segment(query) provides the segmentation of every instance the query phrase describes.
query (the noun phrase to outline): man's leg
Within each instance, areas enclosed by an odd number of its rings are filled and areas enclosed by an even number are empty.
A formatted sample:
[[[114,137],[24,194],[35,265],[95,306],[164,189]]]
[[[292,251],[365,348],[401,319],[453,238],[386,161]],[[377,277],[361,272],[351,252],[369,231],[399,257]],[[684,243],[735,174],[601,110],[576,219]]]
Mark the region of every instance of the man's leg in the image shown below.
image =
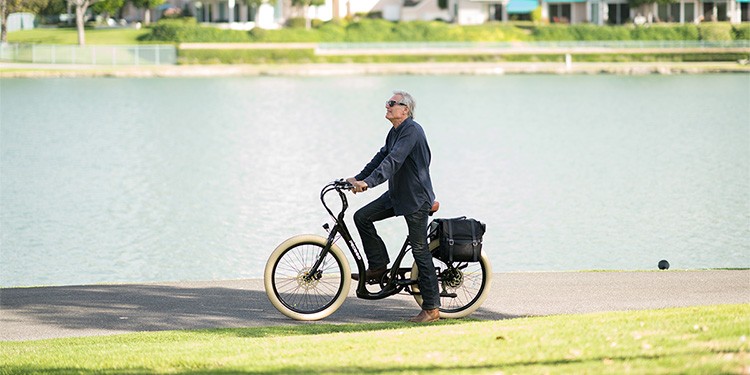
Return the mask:
[[[408,237],[412,247],[412,253],[418,268],[419,274],[418,282],[423,301],[422,310],[432,310],[440,307],[439,290],[437,277],[431,254],[427,245],[427,235],[428,215],[431,205],[426,203],[420,210],[413,214],[405,215],[409,231]]]
[[[377,233],[374,222],[386,219],[395,216],[394,209],[391,207],[390,198],[385,194],[361,208],[354,214],[354,221],[360,235],[365,253],[368,261],[368,265],[369,269],[374,270],[387,267],[389,263],[389,256],[385,244],[382,239]]]

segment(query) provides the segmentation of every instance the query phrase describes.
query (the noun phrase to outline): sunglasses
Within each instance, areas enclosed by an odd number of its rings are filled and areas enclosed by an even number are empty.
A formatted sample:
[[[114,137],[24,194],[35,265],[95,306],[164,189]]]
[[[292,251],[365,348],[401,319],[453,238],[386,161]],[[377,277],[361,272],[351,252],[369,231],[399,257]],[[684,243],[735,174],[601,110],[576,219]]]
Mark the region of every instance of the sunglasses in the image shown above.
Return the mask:
[[[398,104],[399,105],[406,106],[406,104],[394,101],[395,100],[390,100],[386,102],[386,105],[390,108],[391,108]]]

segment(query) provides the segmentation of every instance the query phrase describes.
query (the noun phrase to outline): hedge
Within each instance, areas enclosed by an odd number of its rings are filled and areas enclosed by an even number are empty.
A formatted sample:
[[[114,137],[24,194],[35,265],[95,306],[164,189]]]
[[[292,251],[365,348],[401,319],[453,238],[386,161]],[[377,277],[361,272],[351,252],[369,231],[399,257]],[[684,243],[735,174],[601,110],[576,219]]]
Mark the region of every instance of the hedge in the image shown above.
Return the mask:
[[[267,30],[256,28],[250,31],[223,30],[197,24],[194,19],[159,21],[142,40],[169,42],[311,42],[502,42],[525,41],[599,41],[632,40],[645,41],[674,40],[713,41],[750,40],[750,24],[732,25],[728,23],[678,24],[655,24],[637,27],[633,25],[611,26],[599,26],[588,24],[565,25],[497,23],[489,23],[481,25],[463,26],[436,21],[393,22],[382,19],[365,19],[355,22],[342,21],[321,23],[314,23],[315,27],[308,30],[303,27],[289,27],[277,30]]]

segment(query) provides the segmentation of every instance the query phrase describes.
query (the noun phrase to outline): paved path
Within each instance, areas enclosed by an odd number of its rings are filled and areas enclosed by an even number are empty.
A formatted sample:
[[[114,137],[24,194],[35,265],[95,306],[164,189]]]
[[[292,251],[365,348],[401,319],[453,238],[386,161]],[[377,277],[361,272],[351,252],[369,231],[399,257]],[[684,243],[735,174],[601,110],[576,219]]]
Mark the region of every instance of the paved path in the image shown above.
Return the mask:
[[[355,297],[352,288],[349,298],[337,312],[320,322],[306,323],[290,320],[275,310],[266,297],[261,280],[235,280],[227,281],[73,286],[0,289],[0,341],[30,340],[63,337],[106,335],[130,332],[225,327],[244,327],[304,324],[402,321],[417,313],[419,309],[410,295],[400,295],[377,301],[362,300]],[[649,309],[702,305],[750,303],[750,270],[705,271],[593,272],[504,273],[495,274],[491,294],[484,305],[471,317],[490,320],[527,316]]]

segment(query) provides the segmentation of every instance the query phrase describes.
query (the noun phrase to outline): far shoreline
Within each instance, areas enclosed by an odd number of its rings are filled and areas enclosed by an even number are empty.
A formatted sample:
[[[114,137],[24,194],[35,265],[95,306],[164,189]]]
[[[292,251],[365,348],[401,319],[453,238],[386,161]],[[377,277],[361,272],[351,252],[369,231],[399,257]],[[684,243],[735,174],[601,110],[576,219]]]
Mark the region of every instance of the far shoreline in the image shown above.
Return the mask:
[[[308,77],[374,75],[493,75],[516,74],[550,74],[563,75],[567,74],[650,75],[740,73],[750,74],[750,65],[736,62],[659,62],[595,63],[586,62],[568,64],[557,62],[503,62],[431,63],[347,63],[335,64],[331,63],[307,64],[245,64],[130,66],[124,66],[0,63],[0,78],[81,78],[100,77],[123,78],[191,78],[259,76],[293,76]]]

